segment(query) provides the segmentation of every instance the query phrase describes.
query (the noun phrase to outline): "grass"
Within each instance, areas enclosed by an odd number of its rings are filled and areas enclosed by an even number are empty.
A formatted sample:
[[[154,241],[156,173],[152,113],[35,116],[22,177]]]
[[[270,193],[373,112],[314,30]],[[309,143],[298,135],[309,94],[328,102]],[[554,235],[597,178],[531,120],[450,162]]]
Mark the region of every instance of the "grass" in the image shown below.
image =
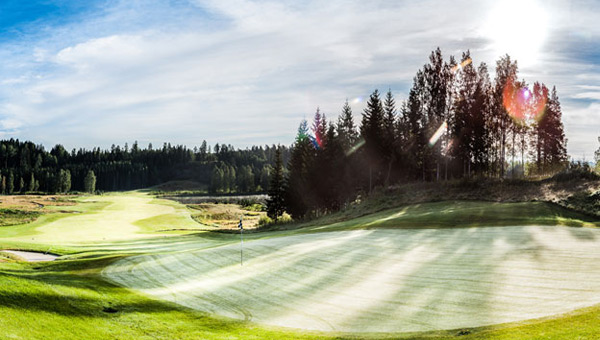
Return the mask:
[[[239,243],[183,252],[136,256],[122,259],[105,269],[104,275],[115,282],[162,299],[180,303],[191,308],[239,319],[250,319],[262,324],[325,331],[364,332],[399,332],[462,328],[517,321],[557,314],[600,302],[600,287],[588,283],[600,281],[600,252],[596,250],[600,230],[518,226],[498,228],[396,229],[382,229],[313,233],[258,239],[245,243],[245,264],[240,266],[240,247]]]
[[[74,265],[70,264],[56,267],[47,265],[35,271],[29,266],[6,263],[0,264],[0,316],[0,334],[3,339],[177,339],[222,339],[226,333],[230,339],[258,339],[291,337],[305,339],[315,339],[317,336],[303,335],[296,332],[271,330],[243,322],[237,322],[211,317],[205,314],[188,310],[172,303],[152,300],[130,291],[110,284],[89,274],[83,275],[65,269],[81,267],[105,265],[100,262]]]
[[[78,198],[77,206],[59,207],[61,211],[69,213],[45,215],[35,223],[14,226],[3,230],[3,235],[7,241],[43,244],[75,245],[93,242],[106,242],[158,236],[157,230],[172,228],[193,228],[197,227],[185,208],[173,202],[166,201],[156,204],[156,200],[146,195],[138,193],[130,193]]]
[[[559,202],[561,205],[580,212],[585,213],[592,216],[600,217],[600,190],[594,192],[590,191],[581,191]]]
[[[544,202],[527,202],[505,203],[474,201],[445,201],[441,202],[422,203],[387,209],[372,213],[370,207],[358,207],[323,217],[316,222],[312,221],[270,226],[262,230],[295,230],[299,232],[312,232],[384,228],[402,229],[443,228],[494,226],[554,225],[577,227],[600,227],[600,220],[592,216],[570,210],[555,204]]]
[[[240,217],[243,217],[244,228],[253,228],[257,227],[259,221],[262,216],[266,216],[265,212],[261,211],[261,204],[253,204],[243,208],[240,204],[224,203],[202,203],[200,204],[189,204],[188,207],[193,210],[192,217],[196,221],[201,224],[218,228],[227,229],[237,229]]]
[[[33,211],[17,209],[0,209],[0,226],[6,226],[24,224],[32,222],[36,220],[41,214],[39,211]]]
[[[53,252],[72,254],[65,260],[43,264],[0,262],[0,338],[33,339],[198,339],[399,339],[537,339],[594,338],[599,332],[600,308],[592,306],[564,314],[477,328],[465,324],[454,330],[411,333],[353,333],[300,331],[221,317],[180,306],[198,304],[215,305],[214,309],[236,310],[234,300],[246,306],[253,300],[262,308],[251,312],[255,321],[267,318],[286,320],[285,310],[301,311],[312,303],[324,312],[333,310],[331,299],[345,307],[343,313],[353,312],[350,296],[357,293],[374,294],[373,305],[357,304],[367,309],[337,324],[367,323],[368,318],[375,318],[375,325],[390,325],[408,320],[393,308],[394,302],[400,309],[424,305],[422,311],[410,310],[416,319],[436,314],[436,308],[449,308],[453,301],[471,301],[465,311],[482,310],[475,318],[491,318],[506,314],[501,301],[515,300],[526,309],[542,304],[546,315],[570,310],[562,301],[572,304],[577,296],[589,306],[598,295],[592,282],[598,282],[597,220],[548,204],[537,202],[503,204],[462,201],[428,203],[378,211],[350,211],[321,219],[317,224],[294,225],[292,229],[246,235],[247,256],[246,273],[238,273],[238,235],[193,232],[197,226],[185,206],[136,193],[76,198],[77,206],[51,208],[72,213],[49,213],[28,224],[0,228],[0,248],[47,250],[51,244]],[[534,298],[551,297],[531,304],[514,296],[532,277],[543,284],[539,293],[530,292]],[[106,275],[115,281],[135,278],[127,290],[105,280]],[[165,226],[179,223],[191,229],[182,232],[163,231]],[[139,293],[160,297],[166,287],[176,295],[155,300]],[[232,298],[245,289],[257,289],[245,299]],[[194,296],[198,281],[207,294]],[[577,226],[586,228],[538,227],[556,224]],[[427,282],[427,275],[439,279],[438,285]],[[502,228],[474,228],[481,225],[506,226]],[[268,304],[270,296],[284,303]],[[392,285],[393,289],[380,289],[380,285]],[[403,279],[404,284],[397,283],[394,277]],[[454,228],[463,224],[473,228]],[[121,271],[132,268],[130,275]],[[558,296],[562,291],[572,296]]]

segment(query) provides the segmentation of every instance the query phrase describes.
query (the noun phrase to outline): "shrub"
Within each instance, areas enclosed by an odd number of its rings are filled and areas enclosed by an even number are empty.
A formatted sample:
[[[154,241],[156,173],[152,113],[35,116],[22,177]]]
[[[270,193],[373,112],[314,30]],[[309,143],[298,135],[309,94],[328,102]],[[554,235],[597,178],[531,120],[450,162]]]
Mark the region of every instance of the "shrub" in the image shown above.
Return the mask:
[[[595,180],[600,180],[600,175],[594,172],[593,168],[591,167],[589,163],[584,163],[579,161],[577,162],[572,162],[567,165],[564,170],[559,172],[550,179],[552,179],[559,182],[563,182],[576,179]]]
[[[258,224],[261,228],[262,227],[275,224],[275,221],[266,215],[264,215],[259,219]],[[282,216],[279,217],[276,224],[284,224],[293,222],[292,216],[285,212],[284,212]]]
[[[265,226],[273,224],[273,220],[269,217],[266,214],[259,219],[258,224],[260,226]]]

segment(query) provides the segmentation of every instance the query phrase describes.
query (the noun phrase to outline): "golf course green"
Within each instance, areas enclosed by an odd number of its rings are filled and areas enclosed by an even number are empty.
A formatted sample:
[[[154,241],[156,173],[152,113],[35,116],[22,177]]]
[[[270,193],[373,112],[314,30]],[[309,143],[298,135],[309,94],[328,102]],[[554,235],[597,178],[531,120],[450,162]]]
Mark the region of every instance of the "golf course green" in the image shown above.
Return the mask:
[[[236,244],[195,251],[130,257],[119,261],[105,269],[103,275],[115,282],[153,296],[207,312],[271,325],[323,331],[364,332],[405,332],[474,327],[549,316],[600,303],[600,230],[529,226],[525,227],[389,230],[361,230],[318,233],[254,240],[245,244],[245,264],[240,266],[240,246]]]
[[[519,337],[559,339],[576,335],[583,338],[600,330],[590,319],[599,318],[600,312],[600,231],[597,220],[544,203],[437,202],[394,208],[350,219],[327,218],[311,223],[244,235],[244,263],[240,264],[240,235],[199,231],[201,226],[190,218],[191,210],[177,203],[153,198],[142,191],[76,198],[77,204],[43,216],[30,224],[0,227],[0,249],[48,250],[60,256],[56,261],[32,264],[9,259],[0,264],[0,338],[61,339],[91,338],[148,339],[238,338],[242,339],[417,338],[441,339],[452,338],[478,339]]]

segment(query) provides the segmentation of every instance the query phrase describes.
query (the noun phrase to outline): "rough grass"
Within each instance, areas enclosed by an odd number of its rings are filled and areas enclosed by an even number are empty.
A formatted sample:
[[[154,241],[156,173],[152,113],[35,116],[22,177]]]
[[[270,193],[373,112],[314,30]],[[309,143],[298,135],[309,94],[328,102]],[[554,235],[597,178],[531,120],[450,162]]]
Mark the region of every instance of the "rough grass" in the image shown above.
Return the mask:
[[[560,205],[564,206],[577,211],[588,214],[592,216],[600,217],[600,190],[594,191],[582,191],[575,194],[559,202]]]
[[[539,202],[527,202],[507,203],[472,201],[444,201],[440,202],[413,204],[371,213],[372,207],[359,205],[339,213],[328,215],[316,221],[302,222],[281,225],[269,226],[262,230],[297,230],[301,232],[326,231],[357,229],[390,228],[446,228],[492,226],[541,225],[557,225],[577,227],[600,227],[600,219],[567,209],[553,203]]]
[[[457,180],[437,182],[418,182],[399,185],[386,190],[379,190],[375,192],[366,200],[357,204],[353,204],[350,210],[357,209],[370,213],[386,209],[412,204],[452,200],[463,200],[491,202],[526,202],[539,201],[559,203],[569,197],[585,191],[592,192],[600,190],[600,180],[575,179],[566,181],[546,180],[542,181],[485,179],[471,180]]]
[[[42,213],[38,211],[33,211],[17,209],[0,209],[0,226],[6,226],[24,224],[32,222],[36,220]]]
[[[250,205],[245,208],[238,204],[224,203],[203,203],[199,204],[189,204],[188,207],[193,209],[192,218],[199,223],[204,225],[222,229],[237,230],[240,217],[243,217],[244,228],[253,228],[257,227],[259,221],[262,216],[266,216],[266,213],[261,211],[259,204]]]

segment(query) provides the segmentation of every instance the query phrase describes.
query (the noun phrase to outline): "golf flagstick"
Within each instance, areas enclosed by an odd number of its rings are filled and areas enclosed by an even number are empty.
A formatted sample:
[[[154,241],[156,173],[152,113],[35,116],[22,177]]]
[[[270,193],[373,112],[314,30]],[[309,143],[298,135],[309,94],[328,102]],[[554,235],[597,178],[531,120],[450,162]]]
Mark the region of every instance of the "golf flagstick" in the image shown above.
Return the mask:
[[[240,259],[240,263],[243,267],[243,226],[242,222],[243,216],[240,216],[240,219],[238,227],[240,229],[241,245]]]

